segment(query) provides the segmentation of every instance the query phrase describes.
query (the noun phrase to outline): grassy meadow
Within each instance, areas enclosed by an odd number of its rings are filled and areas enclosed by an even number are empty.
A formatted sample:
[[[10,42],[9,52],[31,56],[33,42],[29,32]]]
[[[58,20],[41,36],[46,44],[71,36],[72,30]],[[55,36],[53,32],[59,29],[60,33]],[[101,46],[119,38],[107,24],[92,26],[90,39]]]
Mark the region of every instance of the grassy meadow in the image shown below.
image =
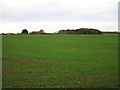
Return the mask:
[[[118,87],[118,35],[113,35],[111,34],[107,35],[101,34],[103,35],[2,35],[2,43],[3,47],[2,54],[3,54],[2,58],[2,75],[3,79],[2,83],[3,88],[114,88]]]

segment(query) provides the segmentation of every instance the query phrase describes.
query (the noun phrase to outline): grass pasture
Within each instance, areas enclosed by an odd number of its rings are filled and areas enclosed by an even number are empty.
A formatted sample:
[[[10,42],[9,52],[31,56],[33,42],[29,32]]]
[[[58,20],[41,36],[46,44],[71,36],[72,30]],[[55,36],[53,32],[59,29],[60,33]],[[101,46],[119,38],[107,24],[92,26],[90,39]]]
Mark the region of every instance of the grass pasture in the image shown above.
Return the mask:
[[[3,43],[2,41],[3,47],[2,72],[3,78],[2,85],[3,83],[3,88],[113,88],[118,87],[118,35],[114,35],[110,34],[112,35],[3,35],[2,37]]]

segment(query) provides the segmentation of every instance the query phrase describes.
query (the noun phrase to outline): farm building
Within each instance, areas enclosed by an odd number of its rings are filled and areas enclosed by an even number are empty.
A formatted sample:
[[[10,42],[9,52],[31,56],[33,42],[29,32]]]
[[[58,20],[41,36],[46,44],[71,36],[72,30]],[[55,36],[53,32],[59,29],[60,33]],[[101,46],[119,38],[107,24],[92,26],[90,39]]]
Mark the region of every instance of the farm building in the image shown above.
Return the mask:
[[[81,28],[79,29],[73,30],[69,29],[65,30],[61,30],[60,29],[59,34],[101,34],[101,31],[100,31],[96,29],[83,28]]]
[[[29,34],[45,34],[44,31],[45,30],[41,30],[39,31],[34,31]]]

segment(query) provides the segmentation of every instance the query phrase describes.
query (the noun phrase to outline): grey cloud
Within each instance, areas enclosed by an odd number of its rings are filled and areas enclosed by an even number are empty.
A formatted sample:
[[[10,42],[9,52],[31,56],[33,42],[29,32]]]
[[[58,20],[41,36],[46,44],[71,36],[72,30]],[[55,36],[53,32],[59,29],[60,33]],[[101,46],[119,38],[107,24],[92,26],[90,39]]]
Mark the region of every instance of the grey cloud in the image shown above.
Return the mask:
[[[3,20],[8,21],[6,20],[13,22],[26,22],[35,21],[33,22],[38,21],[85,21],[89,22],[93,21],[100,22],[98,21],[109,22],[116,22],[117,20],[116,15],[117,17],[117,10],[114,6],[114,9],[103,10],[103,8],[101,8],[101,11],[99,7],[98,10],[96,6],[96,8],[92,8],[86,7],[88,8],[82,8],[78,6],[76,7],[78,8],[75,8],[71,6],[68,6],[72,8],[70,8],[66,7],[70,4],[67,4],[65,8],[62,7],[63,3],[64,2],[57,2],[56,0],[56,2],[40,5],[39,4],[34,7],[28,9],[24,9],[22,10],[17,8],[3,7],[2,14],[2,20],[5,21]]]
[[[71,10],[67,10],[51,11],[47,11],[49,12],[45,11],[46,12],[42,11],[37,10],[33,11],[35,10],[24,11],[18,12],[14,11],[10,10],[12,11],[4,11],[2,15],[2,19],[4,20],[5,19],[10,19],[17,22],[22,21],[62,21],[60,20],[65,21],[116,21],[116,17],[117,13],[116,15],[117,10],[114,10],[105,12],[101,12],[87,13],[77,13]],[[108,18],[107,16],[108,14]],[[112,17],[109,17],[110,16]]]

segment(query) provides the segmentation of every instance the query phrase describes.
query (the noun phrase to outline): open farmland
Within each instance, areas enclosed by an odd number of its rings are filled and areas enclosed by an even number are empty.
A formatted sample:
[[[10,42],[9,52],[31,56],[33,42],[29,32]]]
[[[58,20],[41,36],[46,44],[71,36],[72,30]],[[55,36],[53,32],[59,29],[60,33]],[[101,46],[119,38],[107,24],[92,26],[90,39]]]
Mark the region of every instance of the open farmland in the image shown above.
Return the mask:
[[[114,35],[110,34],[112,35],[3,35],[2,37],[3,43],[3,56],[2,63],[3,67],[2,69],[3,79],[2,84],[3,82],[3,88],[111,88],[118,87],[118,35]]]

